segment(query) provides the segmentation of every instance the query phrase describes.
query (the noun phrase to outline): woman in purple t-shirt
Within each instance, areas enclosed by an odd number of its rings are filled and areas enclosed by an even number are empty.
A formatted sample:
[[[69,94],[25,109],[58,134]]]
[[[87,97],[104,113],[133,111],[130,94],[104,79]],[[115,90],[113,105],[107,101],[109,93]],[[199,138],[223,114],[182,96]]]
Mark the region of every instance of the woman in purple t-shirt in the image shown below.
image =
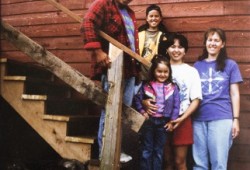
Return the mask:
[[[194,141],[193,148],[193,155],[195,164],[193,170],[208,170],[210,166],[212,170],[226,170],[227,168],[228,155],[230,147],[231,147],[233,138],[236,138],[239,134],[239,114],[240,106],[239,83],[242,82],[242,79],[238,66],[234,60],[228,58],[226,51],[226,41],[225,32],[218,28],[211,28],[204,34],[204,43],[205,47],[202,54],[194,65],[194,66],[198,71],[201,79],[203,100],[202,100],[198,109],[193,118]]]

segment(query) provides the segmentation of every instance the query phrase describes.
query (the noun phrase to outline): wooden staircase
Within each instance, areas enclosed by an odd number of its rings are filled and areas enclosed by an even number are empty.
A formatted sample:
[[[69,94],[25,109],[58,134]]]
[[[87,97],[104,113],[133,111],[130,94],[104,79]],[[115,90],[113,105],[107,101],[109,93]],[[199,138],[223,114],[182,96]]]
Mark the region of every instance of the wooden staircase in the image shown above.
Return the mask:
[[[1,66],[1,76],[0,80],[1,95],[32,128],[62,157],[68,159],[75,159],[84,162],[97,157],[96,139],[98,126],[99,117],[100,116],[92,113],[96,113],[101,110],[99,107],[92,103],[66,84],[64,83],[52,74],[40,66],[11,61],[1,58],[0,62]],[[89,108],[93,108],[90,111]]]

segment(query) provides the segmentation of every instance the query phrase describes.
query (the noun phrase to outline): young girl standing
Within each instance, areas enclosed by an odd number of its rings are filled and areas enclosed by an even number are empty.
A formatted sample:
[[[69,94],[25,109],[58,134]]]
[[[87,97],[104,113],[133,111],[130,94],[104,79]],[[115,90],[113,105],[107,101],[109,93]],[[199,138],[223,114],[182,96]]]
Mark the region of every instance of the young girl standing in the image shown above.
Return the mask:
[[[162,56],[156,55],[153,59],[151,68],[149,74],[150,80],[142,84],[138,93],[134,98],[134,102],[136,110],[142,114],[146,119],[142,127],[142,138],[141,147],[142,151],[140,163],[140,170],[161,170],[162,168],[163,153],[165,144],[167,139],[167,131],[172,131],[172,125],[170,121],[174,120],[178,117],[180,104],[179,93],[178,87],[172,81],[172,73],[169,60]],[[155,112],[147,112],[143,106],[142,101],[149,98],[156,103],[157,109]]]
[[[154,56],[154,55],[158,53],[158,47],[160,39],[162,34],[167,32],[165,27],[162,22],[162,13],[160,7],[154,4],[149,6],[146,10],[146,23],[143,25],[139,27],[139,54],[147,60],[151,62],[151,61]],[[148,70],[145,66],[141,66],[141,75],[140,75],[142,80],[147,80],[148,78]]]

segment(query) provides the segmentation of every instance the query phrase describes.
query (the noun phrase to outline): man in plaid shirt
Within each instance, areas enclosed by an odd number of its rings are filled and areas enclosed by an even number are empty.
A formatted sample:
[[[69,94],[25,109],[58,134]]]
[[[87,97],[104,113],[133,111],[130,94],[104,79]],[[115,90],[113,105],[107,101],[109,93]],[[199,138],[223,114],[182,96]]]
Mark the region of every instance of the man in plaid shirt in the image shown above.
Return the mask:
[[[138,34],[136,26],[136,21],[134,12],[127,5],[133,0],[95,0],[91,5],[89,9],[85,15],[81,26],[81,30],[83,34],[84,40],[84,49],[93,51],[93,57],[94,69],[93,78],[101,78],[102,83],[104,91],[108,91],[107,69],[110,65],[111,61],[108,55],[109,46],[109,42],[102,38],[98,34],[98,30],[101,30],[112,37],[132,50],[138,53]],[[125,81],[123,101],[126,105],[131,106],[134,94],[135,78],[138,74],[138,69],[139,64],[131,57],[128,54],[124,53],[124,75]],[[101,114],[98,134],[99,154],[101,154],[102,144],[102,138],[104,127],[105,114],[105,110],[103,109]],[[131,157],[123,153],[122,153],[120,158],[121,162],[126,162],[132,159]]]

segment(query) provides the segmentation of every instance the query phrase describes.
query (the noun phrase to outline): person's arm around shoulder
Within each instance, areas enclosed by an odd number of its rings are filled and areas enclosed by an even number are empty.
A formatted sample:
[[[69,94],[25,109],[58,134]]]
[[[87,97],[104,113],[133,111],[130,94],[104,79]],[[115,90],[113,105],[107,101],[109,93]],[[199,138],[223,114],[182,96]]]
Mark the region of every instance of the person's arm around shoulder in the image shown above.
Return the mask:
[[[240,130],[239,123],[239,117],[240,113],[239,115],[240,109],[240,99],[239,88],[239,84],[237,83],[235,83],[230,85],[230,93],[232,105],[233,113],[233,122],[232,133],[232,137],[235,138],[239,135]]]

